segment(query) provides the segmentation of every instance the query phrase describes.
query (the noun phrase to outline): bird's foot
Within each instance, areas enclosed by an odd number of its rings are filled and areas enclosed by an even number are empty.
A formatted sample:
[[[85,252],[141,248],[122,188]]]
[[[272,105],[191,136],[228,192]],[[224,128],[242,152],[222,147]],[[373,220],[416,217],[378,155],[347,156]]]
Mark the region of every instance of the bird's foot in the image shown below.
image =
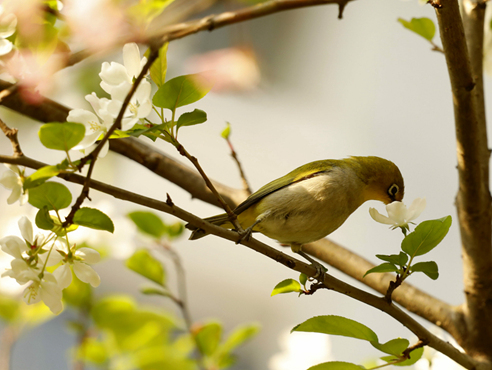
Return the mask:
[[[253,231],[252,227],[249,227],[246,229],[241,233],[239,233],[239,238],[236,242],[237,245],[243,241],[248,241],[251,237]]]
[[[310,262],[312,266],[316,269],[316,274],[313,278],[321,282],[324,280],[322,279],[324,275],[328,270],[325,266],[318,262],[302,251],[300,251],[296,252]]]

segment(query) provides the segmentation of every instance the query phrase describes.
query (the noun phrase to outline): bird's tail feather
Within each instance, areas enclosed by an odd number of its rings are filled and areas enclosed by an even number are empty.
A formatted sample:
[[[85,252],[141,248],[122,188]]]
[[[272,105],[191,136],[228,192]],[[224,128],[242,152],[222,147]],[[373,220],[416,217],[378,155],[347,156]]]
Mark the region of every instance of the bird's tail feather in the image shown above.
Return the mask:
[[[222,214],[210,217],[203,219],[215,225],[220,226],[226,228],[231,228],[233,227],[228,218],[227,214]],[[193,231],[192,232],[188,240],[195,240],[201,238],[209,234],[207,232],[195,226],[190,224],[186,224],[185,227]]]

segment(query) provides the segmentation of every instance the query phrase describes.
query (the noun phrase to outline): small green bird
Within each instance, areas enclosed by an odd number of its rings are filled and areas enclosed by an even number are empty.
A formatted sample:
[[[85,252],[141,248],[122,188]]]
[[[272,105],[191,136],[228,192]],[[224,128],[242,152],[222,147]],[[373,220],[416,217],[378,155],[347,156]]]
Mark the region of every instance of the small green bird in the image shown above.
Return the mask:
[[[360,205],[369,200],[378,200],[386,204],[404,199],[404,181],[398,167],[390,161],[375,156],[361,157],[355,156],[340,160],[321,160],[306,164],[267,184],[251,195],[234,210],[239,223],[248,233],[259,232],[284,244],[290,245],[293,251],[307,257],[301,251],[302,245],[323,238],[337,229]],[[206,218],[205,220],[221,227],[232,229],[233,227],[226,213]],[[204,231],[189,224],[185,226],[193,231],[189,240],[196,240],[208,234]]]

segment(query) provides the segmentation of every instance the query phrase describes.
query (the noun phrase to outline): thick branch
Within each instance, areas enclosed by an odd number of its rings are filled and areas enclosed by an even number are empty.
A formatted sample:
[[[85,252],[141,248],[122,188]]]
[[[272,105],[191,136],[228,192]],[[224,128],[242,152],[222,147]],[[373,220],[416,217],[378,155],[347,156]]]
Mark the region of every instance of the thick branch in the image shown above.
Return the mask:
[[[384,312],[405,326],[422,341],[427,343],[433,348],[449,357],[467,369],[479,370],[490,370],[490,364],[478,362],[466,354],[460,352],[454,347],[431,333],[415,320],[393,304],[389,304],[383,297],[378,297],[348,284],[325,273],[322,283],[329,289],[350,297]],[[89,183],[91,188],[110,195],[118,199],[124,200],[173,215],[198,227],[212,234],[228,240],[236,242],[240,236],[236,232],[216,226],[174,205],[169,197],[167,201],[163,202],[96,181],[91,179]],[[241,244],[278,262],[293,270],[303,273],[312,278],[319,274],[316,268],[254,239],[240,240]],[[5,156],[0,156],[0,161],[19,165],[28,166],[38,162],[26,157],[17,158]],[[84,184],[85,177],[75,174],[62,174],[58,176],[70,182]]]
[[[386,292],[391,281],[395,279],[394,275],[389,273],[381,274],[370,274],[363,278],[364,273],[375,266],[372,263],[351,251],[328,239],[323,239],[316,242],[308,244],[303,246],[303,250],[313,256],[325,262],[346,274],[370,287],[384,295]],[[459,335],[458,328],[455,323],[460,321],[461,315],[457,310],[450,305],[426,293],[407,283],[404,283],[393,292],[392,299],[410,311],[442,328],[451,334],[453,337]]]
[[[478,108],[483,102],[477,101],[481,94],[474,77],[481,76],[481,72],[473,72],[469,57],[459,6],[457,0],[436,0],[434,4],[439,24],[440,32],[452,88],[457,142],[459,189],[456,202],[460,224],[466,300],[464,309],[466,325],[456,339],[469,353],[475,356],[483,356],[492,361],[492,334],[488,328],[492,327],[492,254],[491,199],[488,187],[488,154],[486,130],[482,108]],[[476,46],[472,45],[474,69],[479,68]],[[483,32],[477,30],[478,26],[467,27],[471,33]]]

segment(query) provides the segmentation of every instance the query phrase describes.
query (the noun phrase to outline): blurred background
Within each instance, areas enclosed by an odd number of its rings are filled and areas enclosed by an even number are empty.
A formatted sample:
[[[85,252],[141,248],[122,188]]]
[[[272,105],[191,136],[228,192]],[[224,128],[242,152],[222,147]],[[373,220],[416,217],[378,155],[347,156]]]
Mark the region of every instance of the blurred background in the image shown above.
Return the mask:
[[[427,197],[427,207],[417,222],[449,215],[456,219],[454,200],[457,190],[457,177],[452,100],[444,55],[433,50],[427,41],[402,27],[397,18],[428,17],[435,20],[433,7],[412,1],[388,1],[366,0],[347,4],[342,20],[337,19],[338,6],[330,5],[284,12],[209,32],[204,32],[170,43],[168,53],[168,79],[180,75],[218,68],[216,89],[192,106],[207,111],[208,121],[204,124],[180,130],[180,141],[198,160],[211,178],[239,189],[242,183],[225,141],[220,134],[228,121],[231,125],[231,140],[254,191],[266,183],[309,161],[355,155],[375,155],[389,159],[398,165],[405,179],[405,200],[408,205],[416,197]],[[187,241],[188,231],[171,243],[184,264],[190,311],[193,321],[220,320],[228,332],[241,323],[258,322],[262,328],[259,334],[239,350],[235,370],[265,369],[272,370],[305,369],[320,362],[331,360],[364,363],[380,355],[368,343],[340,337],[327,337],[320,334],[288,333],[296,325],[315,315],[341,315],[360,321],[374,330],[382,341],[400,337],[416,340],[412,333],[383,313],[333,292],[321,291],[310,297],[287,294],[269,297],[277,282],[289,278],[298,279],[298,274],[245,247],[212,236],[196,241]],[[142,295],[138,290],[145,280],[126,268],[123,262],[134,250],[147,244],[125,215],[141,208],[92,191],[92,203],[112,217],[116,228],[115,234],[77,231],[79,240],[89,240],[89,244],[107,247],[110,255],[95,267],[103,282],[94,293],[100,297],[117,292],[131,294],[139,301],[181,315],[171,301]],[[22,334],[12,349],[11,370],[33,367],[33,355],[37,369],[71,369],[70,348],[76,344],[67,324],[75,315],[67,308],[62,314]],[[96,165],[95,178],[156,199],[165,200],[168,192],[176,205],[202,217],[220,213],[218,208],[191,198],[189,194],[126,158],[110,153]],[[368,212],[370,206],[384,212],[383,204],[369,202],[362,206],[330,238],[376,263],[374,255],[398,253],[402,235],[372,220]],[[410,283],[455,306],[463,302],[459,232],[455,221],[447,237],[428,257],[438,263],[441,277],[434,282],[422,274],[412,276]],[[55,74],[55,83],[48,96],[69,107],[91,109],[83,97],[93,91],[100,93],[98,72],[103,61],[121,61],[121,50],[100,59],[94,57]],[[25,155],[50,163],[62,160],[60,153],[43,149],[37,136],[38,124],[0,107],[0,118],[17,129]],[[0,236],[18,234],[17,221],[22,214],[34,219],[35,211],[31,205],[5,204],[10,191],[0,187]],[[141,139],[180,161],[184,161],[169,144]],[[172,261],[162,256],[172,288],[176,282]],[[6,294],[16,289],[12,279],[0,279],[0,289]],[[5,137],[0,136],[0,153],[9,155],[12,149]],[[362,285],[331,268],[329,272],[338,278],[365,289]],[[218,4],[208,11],[218,13],[228,9],[229,4]],[[275,242],[259,235],[258,239],[278,248]],[[161,218],[170,223],[177,221],[164,213]],[[75,195],[81,187],[68,185]],[[434,42],[441,45],[437,34]]]

